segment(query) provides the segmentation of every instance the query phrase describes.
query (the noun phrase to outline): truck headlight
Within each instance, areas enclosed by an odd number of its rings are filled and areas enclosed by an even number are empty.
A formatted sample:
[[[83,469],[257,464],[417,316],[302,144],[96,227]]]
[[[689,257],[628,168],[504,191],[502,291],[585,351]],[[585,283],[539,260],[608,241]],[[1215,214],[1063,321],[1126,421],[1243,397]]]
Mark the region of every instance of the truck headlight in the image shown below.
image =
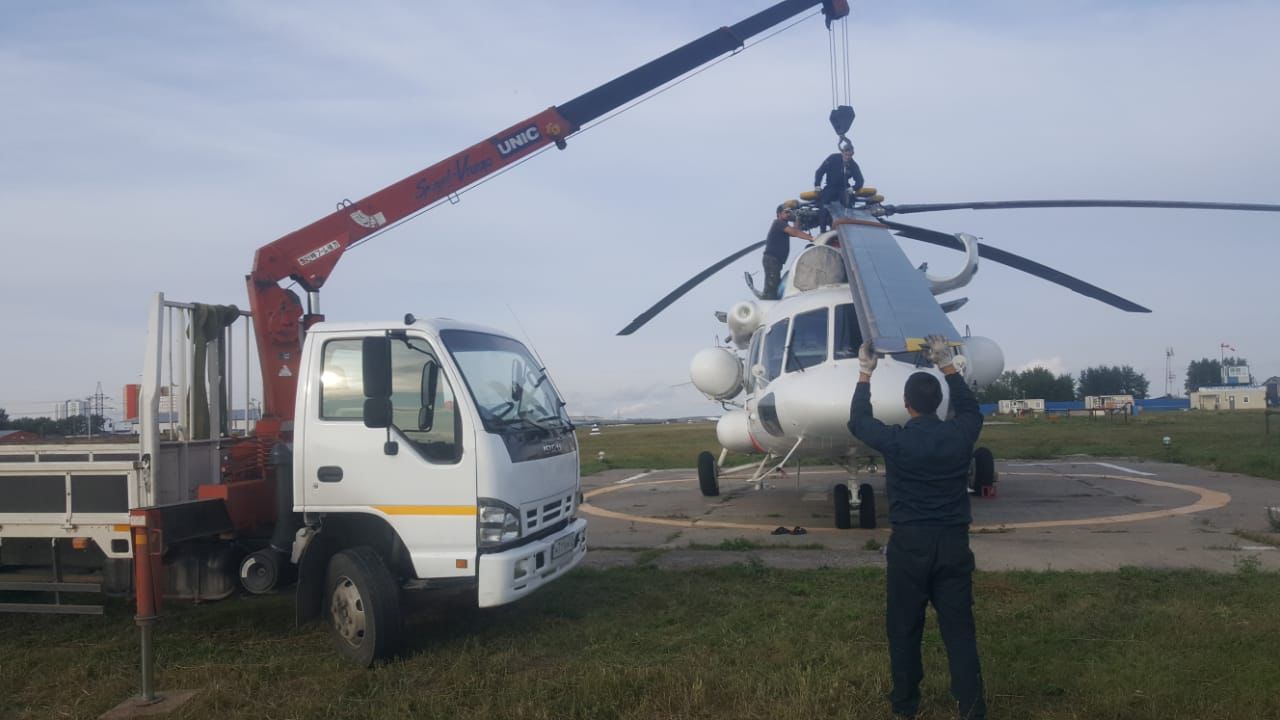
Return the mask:
[[[510,505],[494,499],[481,498],[478,507],[478,544],[481,548],[499,545],[516,540],[521,537],[521,525],[519,511]]]

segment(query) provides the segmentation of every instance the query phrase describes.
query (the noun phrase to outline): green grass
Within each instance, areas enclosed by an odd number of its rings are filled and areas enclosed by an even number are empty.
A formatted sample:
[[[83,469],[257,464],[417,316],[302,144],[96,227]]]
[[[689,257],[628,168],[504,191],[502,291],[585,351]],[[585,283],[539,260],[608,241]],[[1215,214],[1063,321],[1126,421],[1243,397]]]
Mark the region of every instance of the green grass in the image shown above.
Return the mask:
[[[334,655],[323,627],[294,628],[288,597],[255,597],[197,607],[174,605],[157,628],[157,687],[200,691],[170,718],[484,718],[887,718],[888,660],[883,634],[883,573],[877,570],[781,571],[755,564],[674,573],[647,567],[576,572],[517,604],[479,613],[428,608],[410,622],[406,657],[371,671],[349,667]],[[1280,576],[1242,565],[1236,574],[1139,571],[1112,573],[980,573],[975,577],[979,639],[992,718],[1237,719],[1280,718],[1280,613],[1274,612]],[[0,718],[93,718],[137,690],[136,632],[127,608],[116,606],[103,618],[0,617]],[[950,718],[945,656],[932,618],[925,637],[925,718]]]
[[[1080,454],[1104,457],[1132,457],[1186,464],[1215,471],[1232,472],[1280,480],[1280,418],[1273,418],[1271,435],[1264,434],[1264,418],[1261,412],[1220,412],[1195,411],[1154,413],[1124,419],[1043,417],[1018,419],[1009,425],[987,425],[979,443],[990,447],[998,458],[1038,459]],[[1161,443],[1165,435],[1173,439],[1169,451]]]
[[[979,444],[990,447],[998,459],[1044,459],[1083,454],[1101,457],[1132,457],[1186,464],[1216,471],[1233,472],[1280,480],[1280,417],[1274,418],[1271,435],[1264,434],[1264,416],[1258,412],[1194,412],[1153,413],[1124,419],[1047,417],[1011,419],[997,416],[990,421],[1011,423],[985,426]],[[588,475],[609,468],[661,469],[695,467],[697,454],[703,450],[719,453],[713,423],[605,427],[600,436],[592,437],[579,430],[583,475]],[[750,456],[731,455],[725,463],[733,465],[752,461]],[[1169,451],[1161,443],[1164,436],[1173,438]],[[607,453],[604,464],[596,459],[600,449]]]
[[[599,436],[590,436],[588,428],[579,428],[577,432],[583,476],[613,468],[654,469],[695,468],[698,454],[703,451],[710,451],[718,457],[720,446],[716,439],[714,422],[645,425],[603,426]],[[750,461],[751,457],[731,454],[726,461],[729,466]],[[600,450],[606,453],[604,462],[597,460]]]

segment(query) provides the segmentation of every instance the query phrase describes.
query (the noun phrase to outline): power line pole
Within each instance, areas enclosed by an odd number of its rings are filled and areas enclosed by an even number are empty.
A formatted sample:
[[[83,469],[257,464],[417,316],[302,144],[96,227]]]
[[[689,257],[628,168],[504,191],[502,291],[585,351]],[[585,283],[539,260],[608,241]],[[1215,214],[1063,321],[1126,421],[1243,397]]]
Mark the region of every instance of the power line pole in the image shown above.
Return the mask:
[[[104,418],[106,396],[103,392],[102,386],[100,381],[98,381],[93,395],[86,399],[85,415],[87,428],[87,433],[90,439],[94,436],[94,417]]]

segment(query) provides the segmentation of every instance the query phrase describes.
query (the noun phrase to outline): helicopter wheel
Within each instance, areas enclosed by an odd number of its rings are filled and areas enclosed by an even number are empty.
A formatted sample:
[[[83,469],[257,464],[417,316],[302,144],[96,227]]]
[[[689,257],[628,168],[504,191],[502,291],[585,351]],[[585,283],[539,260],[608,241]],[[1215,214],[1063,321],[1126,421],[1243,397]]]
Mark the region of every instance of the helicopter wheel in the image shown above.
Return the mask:
[[[718,473],[715,456],[704,450],[698,455],[697,462],[699,485],[702,494],[707,497],[719,496]]]
[[[989,489],[994,485],[995,479],[994,457],[989,448],[981,447],[975,450],[973,456],[973,492],[980,497],[986,497],[990,495]]]
[[[858,489],[859,511],[859,527],[863,529],[876,529],[876,524],[875,498],[873,489],[871,485],[866,483],[861,483]]]
[[[841,483],[834,486],[833,497],[835,516],[835,526],[839,529],[849,529],[852,527],[851,520],[851,495],[849,487],[845,484]]]

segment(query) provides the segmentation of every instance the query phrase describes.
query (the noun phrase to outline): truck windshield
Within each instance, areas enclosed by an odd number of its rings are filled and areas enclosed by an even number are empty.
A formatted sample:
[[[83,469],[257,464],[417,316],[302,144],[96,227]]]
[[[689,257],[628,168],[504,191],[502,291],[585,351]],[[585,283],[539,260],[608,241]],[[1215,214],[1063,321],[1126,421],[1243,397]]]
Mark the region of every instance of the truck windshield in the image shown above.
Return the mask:
[[[510,338],[472,331],[446,330],[441,332],[442,342],[454,359],[475,402],[486,431],[493,432],[538,428],[559,430],[571,427],[568,416],[545,372],[522,344]]]

